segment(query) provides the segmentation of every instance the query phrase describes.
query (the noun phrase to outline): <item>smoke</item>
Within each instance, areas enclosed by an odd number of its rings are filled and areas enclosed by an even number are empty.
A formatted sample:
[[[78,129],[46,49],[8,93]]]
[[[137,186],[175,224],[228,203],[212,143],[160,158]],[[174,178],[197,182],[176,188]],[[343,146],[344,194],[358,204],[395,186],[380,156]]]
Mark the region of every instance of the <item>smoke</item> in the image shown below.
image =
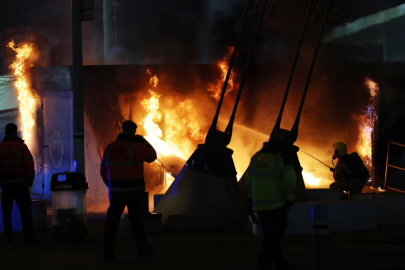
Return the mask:
[[[200,0],[194,1],[181,0],[169,1],[110,1],[106,0],[103,5],[104,11],[104,20],[105,56],[107,61],[115,63],[138,64],[154,64],[188,62],[194,62],[198,60],[201,54],[201,43],[204,38],[201,34],[207,17],[207,1]]]
[[[368,16],[363,17],[352,22],[347,23],[341,26],[337,27],[328,33],[328,35],[324,38],[324,42],[328,42],[348,36],[366,29],[377,25],[385,23],[405,15],[405,4],[401,4],[401,5],[385,10],[379,12]]]

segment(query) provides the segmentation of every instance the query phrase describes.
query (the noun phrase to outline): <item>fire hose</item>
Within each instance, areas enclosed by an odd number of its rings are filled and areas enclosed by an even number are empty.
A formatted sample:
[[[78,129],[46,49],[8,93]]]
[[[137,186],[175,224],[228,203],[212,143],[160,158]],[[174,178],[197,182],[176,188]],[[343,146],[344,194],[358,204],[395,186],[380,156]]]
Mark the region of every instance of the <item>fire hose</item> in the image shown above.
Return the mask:
[[[329,170],[334,169],[332,168],[328,165],[322,161],[308,153],[300,149],[300,153],[301,152],[307,155],[316,160],[325,166],[326,166]]]

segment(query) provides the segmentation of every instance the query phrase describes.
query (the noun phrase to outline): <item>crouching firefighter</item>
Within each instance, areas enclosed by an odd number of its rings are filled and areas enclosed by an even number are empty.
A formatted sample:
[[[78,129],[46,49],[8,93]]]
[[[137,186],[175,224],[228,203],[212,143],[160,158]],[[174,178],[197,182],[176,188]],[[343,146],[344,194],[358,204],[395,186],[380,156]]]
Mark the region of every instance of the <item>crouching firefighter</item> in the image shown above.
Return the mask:
[[[5,132],[6,136],[0,144],[0,185],[2,189],[2,202],[3,218],[4,238],[8,244],[12,244],[14,240],[15,234],[12,228],[12,216],[13,202],[15,201],[20,211],[23,230],[23,243],[28,244],[39,244],[38,240],[34,239],[33,234],[34,228],[33,224],[31,195],[29,189],[33,184],[35,176],[34,161],[32,156],[27,146],[22,139],[17,136],[17,125],[10,123],[5,126]]]
[[[248,200],[248,205],[258,215],[264,237],[261,251],[258,261],[258,269],[272,269],[273,261],[278,270],[295,269],[293,265],[288,264],[282,253],[281,246],[281,240],[287,228],[287,221],[289,209],[295,201],[295,197],[297,177],[296,172],[293,166],[293,157],[296,151],[290,141],[290,133],[288,130],[278,129],[272,132],[269,142],[265,143],[262,149],[252,157],[250,164],[246,173],[246,185]]]
[[[355,194],[359,194],[361,193],[365,183],[369,180],[369,172],[362,161],[356,151],[350,154],[347,154],[347,146],[342,142],[338,142],[333,145],[334,154],[333,154],[332,160],[338,159],[338,161],[335,168],[331,168],[335,182],[330,185],[330,189],[340,189],[344,191],[348,192],[349,196]]]
[[[100,173],[105,184],[108,186],[109,192],[110,205],[107,211],[105,226],[103,249],[103,258],[108,261],[115,259],[114,251],[118,228],[121,216],[126,205],[127,206],[129,219],[137,247],[137,252],[142,261],[146,260],[147,256],[153,252],[152,247],[147,247],[147,239],[144,230],[143,217],[145,212],[144,207],[145,185],[143,175],[143,162],[151,163],[157,158],[155,149],[140,135],[135,135],[137,126],[133,121],[125,121],[122,125],[122,132],[118,135],[117,139],[109,144],[104,153],[101,164]]]

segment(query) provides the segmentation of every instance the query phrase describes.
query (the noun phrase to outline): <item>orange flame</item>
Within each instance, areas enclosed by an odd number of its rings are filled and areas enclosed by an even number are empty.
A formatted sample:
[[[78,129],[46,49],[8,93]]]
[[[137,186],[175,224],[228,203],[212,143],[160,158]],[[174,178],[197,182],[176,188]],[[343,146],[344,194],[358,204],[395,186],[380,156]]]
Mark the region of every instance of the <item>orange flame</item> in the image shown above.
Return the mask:
[[[359,136],[358,141],[356,147],[357,151],[362,159],[364,160],[366,166],[370,168],[372,165],[372,131],[373,133],[375,115],[374,108],[374,102],[367,106],[367,112],[360,116],[356,117],[359,122],[358,128],[359,130]],[[365,85],[369,88],[370,92],[370,99],[372,100],[377,95],[379,90],[378,86],[375,82],[368,78],[365,79]]]
[[[332,182],[331,180],[324,178],[320,177],[316,177],[313,173],[303,170],[302,173],[303,178],[305,183],[305,187],[308,189],[319,188],[329,188],[329,187]]]
[[[22,131],[23,137],[29,148],[34,146],[33,138],[36,128],[35,115],[36,113],[37,103],[30,88],[26,77],[25,76],[27,72],[28,62],[32,55],[33,51],[32,44],[25,44],[19,47],[15,47],[14,41],[12,41],[7,45],[17,53],[15,61],[10,65],[10,69],[14,70],[14,74],[16,78],[15,86],[16,86],[18,93],[19,108],[21,116]]]
[[[376,83],[370,79],[368,78],[366,78],[365,85],[370,89],[370,93],[371,97],[373,97],[377,95],[379,88],[377,84],[378,83]]]
[[[142,101],[142,106],[146,109],[147,114],[142,122],[142,124],[146,132],[145,138],[153,145],[156,150],[159,157],[175,155],[185,160],[190,156],[195,149],[196,142],[202,141],[206,135],[202,132],[193,109],[194,107],[194,101],[190,99],[186,99],[179,101],[171,99],[167,100],[167,105],[165,111],[165,121],[166,141],[163,140],[163,133],[158,124],[162,122],[162,114],[160,110],[160,101],[161,95],[158,95],[155,91],[149,90],[151,97]],[[157,88],[158,84],[158,77],[152,74],[149,68],[147,72],[150,77],[150,83],[152,87]]]
[[[220,98],[224,82],[225,81],[229,65],[228,63],[233,51],[234,47],[230,47],[229,49],[228,47],[228,53],[224,58],[224,59],[217,62],[218,67],[221,69],[222,73],[220,79],[218,79],[216,83],[212,84],[208,84],[208,89],[206,90],[210,93],[209,95],[217,100],[221,99]],[[231,72],[225,94],[226,95],[231,91],[233,90],[234,86],[234,73],[232,70]]]

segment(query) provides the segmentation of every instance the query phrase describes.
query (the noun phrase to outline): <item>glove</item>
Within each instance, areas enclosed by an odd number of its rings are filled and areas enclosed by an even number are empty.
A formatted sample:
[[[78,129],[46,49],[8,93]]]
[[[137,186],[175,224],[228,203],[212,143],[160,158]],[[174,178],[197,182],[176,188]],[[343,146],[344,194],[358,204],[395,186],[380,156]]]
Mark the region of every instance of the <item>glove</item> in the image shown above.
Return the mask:
[[[335,168],[330,168],[331,173],[332,172],[335,172]]]

